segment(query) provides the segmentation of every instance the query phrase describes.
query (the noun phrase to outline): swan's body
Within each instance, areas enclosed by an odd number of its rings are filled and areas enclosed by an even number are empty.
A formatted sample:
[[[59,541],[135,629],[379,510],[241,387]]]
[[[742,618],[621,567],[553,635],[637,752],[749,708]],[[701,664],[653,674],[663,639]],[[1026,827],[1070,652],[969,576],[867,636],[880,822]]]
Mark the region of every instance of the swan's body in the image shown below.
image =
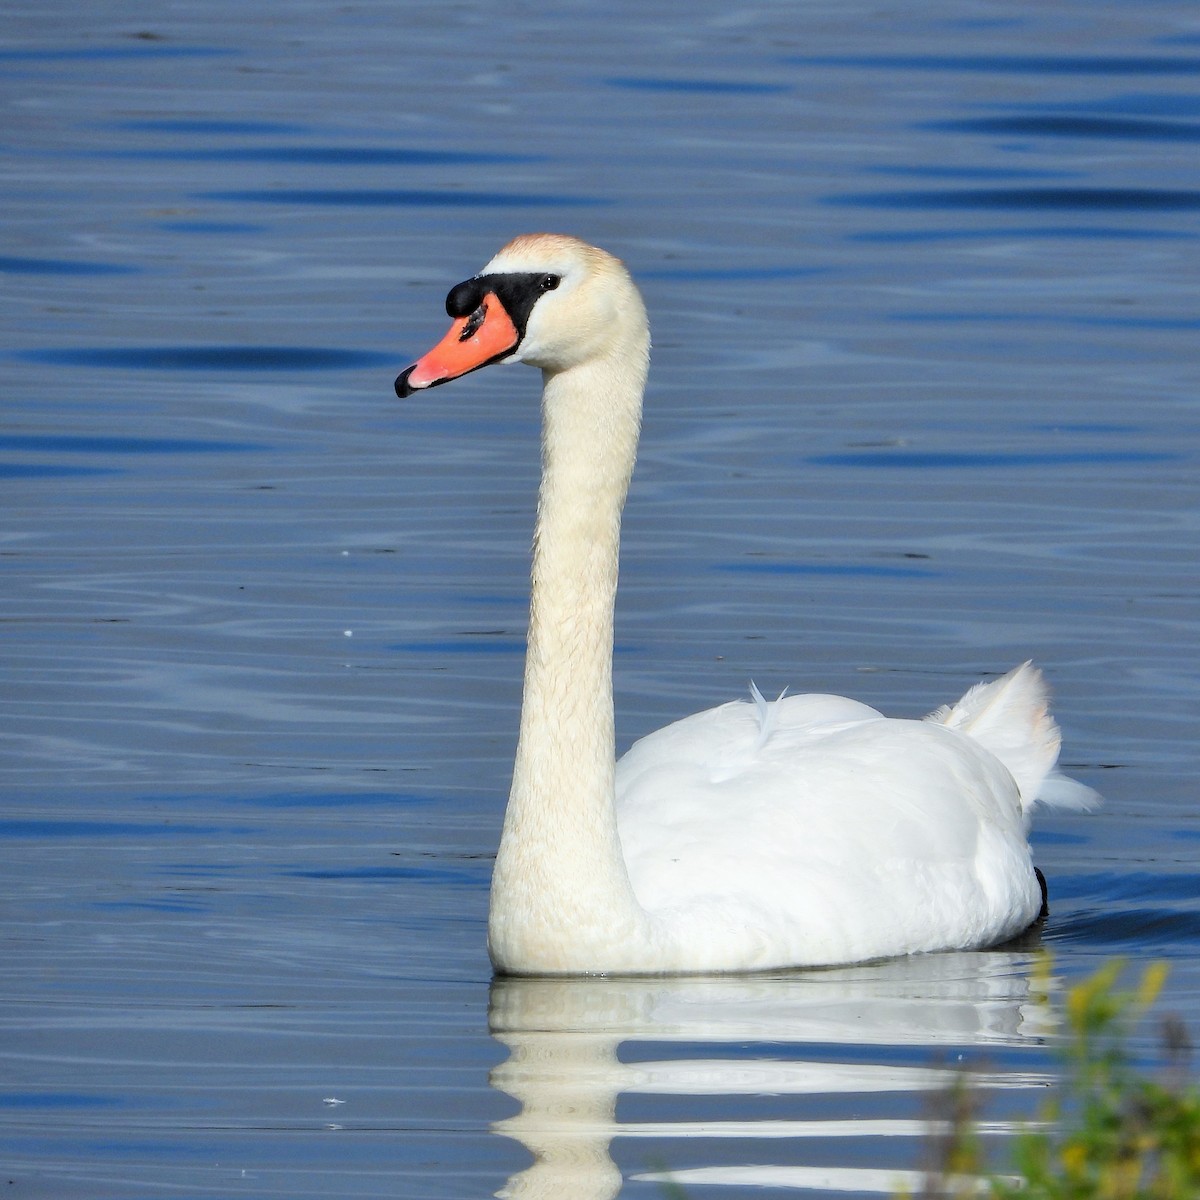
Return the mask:
[[[1040,675],[1027,664],[923,721],[893,720],[851,699],[813,695],[722,706],[679,721],[639,741],[617,764],[613,724],[612,651],[620,517],[635,457],[649,349],[648,324],[640,295],[620,261],[573,238],[535,234],[513,240],[475,277],[451,290],[446,307],[455,322],[447,337],[396,381],[401,397],[496,361],[524,361],[543,370],[543,469],[534,546],[530,621],[519,745],[492,886],[488,946],[496,969],[516,973],[634,973],[744,970],[845,963],[914,952],[995,945],[1022,932],[1037,918],[1044,899],[1026,838],[1029,811],[1055,766],[1059,742]],[[1077,785],[1057,800],[1078,805],[1088,792]]]

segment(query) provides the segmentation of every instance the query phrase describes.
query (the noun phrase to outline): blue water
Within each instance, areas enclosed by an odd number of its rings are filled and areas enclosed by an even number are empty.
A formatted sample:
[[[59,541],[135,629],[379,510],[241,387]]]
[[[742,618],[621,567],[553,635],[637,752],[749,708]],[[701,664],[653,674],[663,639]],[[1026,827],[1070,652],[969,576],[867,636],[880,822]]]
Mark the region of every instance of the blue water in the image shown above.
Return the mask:
[[[1064,989],[1113,955],[1171,964],[1163,1008],[1193,1018],[1200,993],[1200,831],[1196,795],[1200,420],[1197,415],[1200,39],[1179,3],[908,7],[627,3],[542,7],[184,3],[138,13],[104,1],[10,13],[0,51],[5,217],[0,243],[3,721],[0,725],[0,1178],[12,1200],[414,1196],[662,1197],[667,1177],[697,1196],[885,1195],[919,1166],[929,1101],[961,1064],[978,1075],[997,1163],[1015,1122],[1034,1113],[1058,1073],[1056,1004]],[[840,691],[904,716],[930,711],[982,677],[1034,657],[1052,679],[1068,770],[1105,794],[1100,813],[1043,817],[1033,836],[1053,907],[1041,939],[1019,948],[746,980],[491,982],[484,943],[488,881],[515,739],[537,451],[537,375],[499,368],[401,404],[392,377],[444,331],[443,296],[517,231],[571,231],[620,253],[643,284],[656,342],[642,449],[627,512],[616,660],[619,741],[747,689]]]

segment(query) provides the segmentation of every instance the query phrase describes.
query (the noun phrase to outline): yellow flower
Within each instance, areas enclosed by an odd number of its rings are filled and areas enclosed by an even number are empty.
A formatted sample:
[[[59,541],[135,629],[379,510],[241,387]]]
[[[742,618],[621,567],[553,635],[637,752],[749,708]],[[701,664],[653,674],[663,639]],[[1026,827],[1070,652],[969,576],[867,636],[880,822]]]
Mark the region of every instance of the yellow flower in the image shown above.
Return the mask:
[[[1165,983],[1169,969],[1166,963],[1160,961],[1150,964],[1145,970],[1136,993],[1136,1004],[1143,1009],[1147,1009],[1155,1003]]]
[[[1076,1176],[1082,1173],[1087,1163],[1087,1152],[1084,1146],[1076,1142],[1070,1142],[1062,1147],[1060,1158],[1064,1172],[1069,1176]]]

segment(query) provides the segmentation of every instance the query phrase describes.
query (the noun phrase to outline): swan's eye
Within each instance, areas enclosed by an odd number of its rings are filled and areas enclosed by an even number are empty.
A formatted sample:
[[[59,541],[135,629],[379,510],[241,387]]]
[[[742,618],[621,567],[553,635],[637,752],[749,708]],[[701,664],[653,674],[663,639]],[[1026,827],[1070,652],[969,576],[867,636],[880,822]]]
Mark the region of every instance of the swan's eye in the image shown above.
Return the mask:
[[[561,281],[561,276],[549,273],[542,276],[538,281],[537,287],[540,292],[545,292],[553,290],[557,288]]]
[[[471,313],[459,335],[459,342],[468,340],[476,333],[485,320],[487,309],[486,304],[482,304]]]

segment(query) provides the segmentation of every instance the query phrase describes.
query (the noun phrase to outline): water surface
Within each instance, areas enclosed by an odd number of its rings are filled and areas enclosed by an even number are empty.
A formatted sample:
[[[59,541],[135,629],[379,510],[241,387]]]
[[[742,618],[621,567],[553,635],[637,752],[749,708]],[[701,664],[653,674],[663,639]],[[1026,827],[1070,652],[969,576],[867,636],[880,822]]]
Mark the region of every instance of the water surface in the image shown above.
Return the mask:
[[[496,12],[479,4],[235,6],[221,0],[138,14],[112,3],[13,14],[0,60],[6,217],[1,252],[3,642],[0,1168],[13,1200],[254,1197],[662,1196],[668,1176],[698,1196],[885,1195],[921,1168],[926,1114],[951,1069],[968,1065],[984,1088],[987,1142],[997,1154],[1058,1076],[1056,1003],[1064,988],[1116,953],[1172,965],[1164,1006],[1190,1016],[1200,993],[1200,830],[1195,801],[1197,593],[1197,40],[1180,5],[1071,4],[966,13],[959,7],[632,5]],[[1106,795],[1099,814],[1043,817],[1034,838],[1054,909],[1036,945],[751,980],[491,982],[484,944],[487,886],[515,739],[537,448],[536,374],[500,369],[399,404],[391,378],[443,331],[443,295],[514,234],[540,227],[577,233],[622,255],[644,286],[656,341],[641,457],[627,512],[616,666],[620,744],[676,717],[758,686],[849,693],[898,715],[919,715],[1028,657],[1050,674],[1070,772]]]

